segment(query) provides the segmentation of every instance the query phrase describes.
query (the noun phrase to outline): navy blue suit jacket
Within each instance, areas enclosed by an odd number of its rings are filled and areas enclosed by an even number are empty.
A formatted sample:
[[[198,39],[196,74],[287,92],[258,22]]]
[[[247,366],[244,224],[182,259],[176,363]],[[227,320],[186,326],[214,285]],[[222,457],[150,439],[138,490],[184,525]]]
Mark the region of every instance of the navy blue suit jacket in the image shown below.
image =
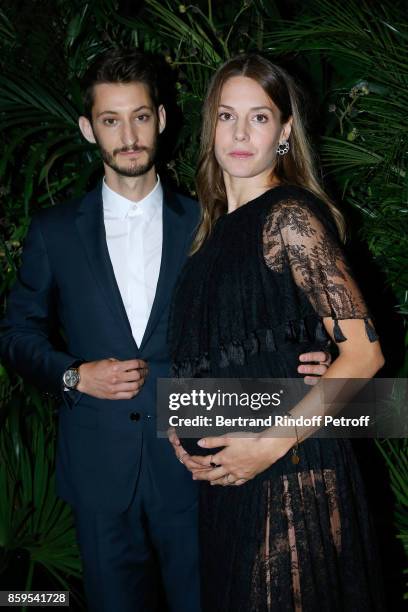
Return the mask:
[[[148,460],[162,495],[176,506],[185,507],[188,497],[196,494],[195,484],[185,469],[176,459],[168,441],[156,437],[155,420],[156,378],[169,376],[169,359],[166,339],[169,306],[175,281],[187,256],[198,219],[198,204],[192,200],[165,190],[163,206],[163,249],[157,289],[149,321],[140,348],[135,342],[117,284],[107,248],[100,186],[82,198],[43,210],[34,216],[25,242],[22,265],[8,301],[6,316],[2,323],[0,349],[3,360],[24,377],[44,390],[66,398],[60,404],[57,461],[57,485],[59,495],[73,505],[84,505],[110,511],[121,511],[129,504],[136,484],[143,446],[143,457]],[[141,358],[149,362],[149,375],[139,394],[131,400],[99,400],[85,394],[62,392],[62,373],[77,359],[92,361],[111,357],[121,360]],[[52,341],[52,331],[56,325],[62,330],[66,345],[63,350],[57,350]],[[139,420],[129,418],[131,413],[139,413]]]

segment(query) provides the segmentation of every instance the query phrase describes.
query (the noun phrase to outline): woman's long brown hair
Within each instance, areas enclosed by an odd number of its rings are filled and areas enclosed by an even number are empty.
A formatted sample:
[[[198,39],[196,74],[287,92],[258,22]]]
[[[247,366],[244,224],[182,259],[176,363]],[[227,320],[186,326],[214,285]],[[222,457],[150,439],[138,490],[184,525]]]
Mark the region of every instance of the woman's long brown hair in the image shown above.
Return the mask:
[[[218,117],[218,109],[223,85],[230,78],[236,76],[249,77],[258,83],[280,111],[282,125],[292,117],[292,126],[289,140],[290,150],[285,156],[276,155],[275,167],[271,168],[271,175],[277,178],[281,184],[291,184],[305,188],[327,204],[331,211],[342,239],[345,234],[345,223],[342,215],[319,184],[311,150],[301,116],[298,89],[290,75],[283,69],[257,54],[243,54],[229,60],[220,67],[212,78],[204,103],[199,162],[197,176],[197,193],[202,209],[202,218],[192,248],[192,253],[196,252],[208,237],[216,220],[227,211],[227,198],[222,171],[215,157],[214,150],[215,133]]]

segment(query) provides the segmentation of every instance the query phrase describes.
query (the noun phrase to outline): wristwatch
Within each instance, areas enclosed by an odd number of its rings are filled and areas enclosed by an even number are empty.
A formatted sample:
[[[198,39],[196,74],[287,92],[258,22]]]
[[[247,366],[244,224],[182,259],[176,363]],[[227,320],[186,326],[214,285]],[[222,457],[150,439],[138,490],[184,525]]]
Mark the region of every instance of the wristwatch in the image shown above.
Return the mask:
[[[63,380],[63,386],[65,391],[75,390],[80,381],[80,377],[79,368],[85,361],[75,361],[64,373],[62,378]]]

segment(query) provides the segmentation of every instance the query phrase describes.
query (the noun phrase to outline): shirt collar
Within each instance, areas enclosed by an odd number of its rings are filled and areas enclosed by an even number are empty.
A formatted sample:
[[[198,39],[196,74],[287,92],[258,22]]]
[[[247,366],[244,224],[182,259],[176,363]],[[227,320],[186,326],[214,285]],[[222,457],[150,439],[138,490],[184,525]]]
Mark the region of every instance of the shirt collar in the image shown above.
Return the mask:
[[[106,184],[105,178],[103,179],[102,194],[104,217],[109,218],[125,219],[126,217],[141,216],[147,221],[151,219],[157,211],[161,209],[163,201],[163,190],[159,176],[157,174],[157,181],[153,188],[144,198],[137,202],[132,201],[113,190]]]

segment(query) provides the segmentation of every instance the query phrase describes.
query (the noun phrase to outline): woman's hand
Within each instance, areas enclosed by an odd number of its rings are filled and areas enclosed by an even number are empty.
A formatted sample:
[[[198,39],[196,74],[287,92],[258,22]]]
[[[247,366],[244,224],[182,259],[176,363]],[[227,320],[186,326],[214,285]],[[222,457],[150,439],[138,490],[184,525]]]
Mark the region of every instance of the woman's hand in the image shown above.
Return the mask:
[[[201,469],[207,469],[206,465],[203,467],[200,463],[193,460],[187,451],[183,448],[174,428],[170,428],[167,433],[168,433],[169,440],[172,445],[177,458],[185,467],[191,471],[198,471]],[[197,459],[202,459],[202,456]]]
[[[296,443],[296,438],[272,437],[271,430],[268,430],[268,436],[263,432],[256,434],[249,432],[236,432],[224,436],[203,438],[197,443],[202,447],[206,448],[227,447],[216,454],[203,457],[190,457],[193,462],[200,463],[200,469],[192,469],[194,480],[207,480],[213,485],[234,485],[238,486],[253,478],[258,474],[262,472],[286,454],[291,447]]]

